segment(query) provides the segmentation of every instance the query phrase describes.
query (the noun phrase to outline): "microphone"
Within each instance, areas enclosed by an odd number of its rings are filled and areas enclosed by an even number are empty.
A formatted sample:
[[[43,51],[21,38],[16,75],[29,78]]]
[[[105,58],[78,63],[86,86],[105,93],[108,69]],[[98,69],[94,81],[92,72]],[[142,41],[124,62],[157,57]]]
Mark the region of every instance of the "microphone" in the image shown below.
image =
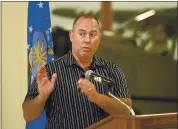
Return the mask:
[[[104,84],[106,84],[110,86],[114,84],[112,80],[102,76],[95,73],[91,70],[87,70],[85,73],[85,77],[88,79],[92,79],[97,82]]]
[[[110,89],[112,85],[113,86],[114,86],[114,82],[112,80],[102,76],[95,73],[91,70],[89,70],[85,72],[85,77],[88,79],[92,79],[98,82],[103,84],[107,84],[107,87],[108,85]],[[112,94],[112,93],[108,91],[108,95],[112,97],[116,100],[123,104],[126,108],[128,108],[132,116],[136,115],[135,114],[134,110],[118,98]]]

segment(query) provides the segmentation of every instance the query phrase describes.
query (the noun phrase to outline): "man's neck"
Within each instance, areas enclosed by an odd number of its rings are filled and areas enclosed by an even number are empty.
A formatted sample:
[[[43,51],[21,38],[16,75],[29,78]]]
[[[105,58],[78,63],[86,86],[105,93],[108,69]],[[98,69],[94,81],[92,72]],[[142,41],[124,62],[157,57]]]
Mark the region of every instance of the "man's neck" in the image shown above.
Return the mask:
[[[90,58],[82,57],[84,58],[80,57],[79,57],[73,53],[72,53],[74,57],[77,62],[84,70],[88,70],[88,67],[91,65],[92,61],[92,57]]]

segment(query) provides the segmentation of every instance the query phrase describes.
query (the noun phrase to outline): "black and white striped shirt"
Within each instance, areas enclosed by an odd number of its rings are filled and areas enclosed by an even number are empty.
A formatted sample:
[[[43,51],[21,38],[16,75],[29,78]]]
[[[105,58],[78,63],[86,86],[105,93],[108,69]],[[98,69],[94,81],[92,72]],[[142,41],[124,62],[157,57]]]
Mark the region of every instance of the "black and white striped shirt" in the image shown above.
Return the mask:
[[[46,102],[45,108],[46,110],[48,120],[47,129],[83,129],[108,116],[109,114],[104,111],[100,108],[94,103],[90,102],[86,96],[80,93],[78,88],[77,83],[81,75],[85,73],[85,70],[80,67],[73,56],[71,50],[69,53],[58,59],[46,65],[46,69],[48,73],[49,79],[53,73],[57,73],[57,78],[55,83],[54,90],[51,94]],[[98,74],[104,76],[113,80],[116,88],[112,89],[112,93],[116,96],[120,98],[131,97],[127,86],[125,77],[120,68],[115,64],[109,61],[104,60],[93,55],[93,60],[89,68]],[[32,99],[38,95],[37,85],[35,77],[32,87],[29,90],[24,101]],[[96,87],[97,91],[100,93],[107,95],[106,90],[103,85],[97,82],[91,80]]]

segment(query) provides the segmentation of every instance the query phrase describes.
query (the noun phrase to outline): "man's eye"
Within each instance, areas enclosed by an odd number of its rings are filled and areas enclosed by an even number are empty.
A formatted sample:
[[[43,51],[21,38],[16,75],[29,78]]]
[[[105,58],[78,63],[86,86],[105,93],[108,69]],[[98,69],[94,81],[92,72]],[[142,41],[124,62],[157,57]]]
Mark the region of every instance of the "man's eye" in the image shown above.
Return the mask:
[[[82,33],[79,33],[80,36],[84,36],[86,34]]]
[[[95,33],[91,33],[90,35],[91,37],[95,37],[97,35]]]

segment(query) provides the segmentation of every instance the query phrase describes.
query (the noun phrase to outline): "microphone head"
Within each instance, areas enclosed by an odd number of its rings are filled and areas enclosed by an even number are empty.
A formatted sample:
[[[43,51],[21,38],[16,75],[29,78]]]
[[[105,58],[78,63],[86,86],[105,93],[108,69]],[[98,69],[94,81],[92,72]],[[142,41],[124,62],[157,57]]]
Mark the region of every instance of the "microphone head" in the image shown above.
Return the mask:
[[[90,79],[90,75],[95,72],[91,71],[93,70],[87,70],[85,73],[85,78]]]

